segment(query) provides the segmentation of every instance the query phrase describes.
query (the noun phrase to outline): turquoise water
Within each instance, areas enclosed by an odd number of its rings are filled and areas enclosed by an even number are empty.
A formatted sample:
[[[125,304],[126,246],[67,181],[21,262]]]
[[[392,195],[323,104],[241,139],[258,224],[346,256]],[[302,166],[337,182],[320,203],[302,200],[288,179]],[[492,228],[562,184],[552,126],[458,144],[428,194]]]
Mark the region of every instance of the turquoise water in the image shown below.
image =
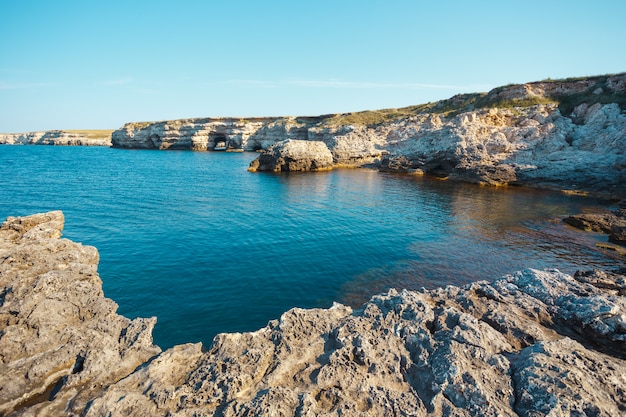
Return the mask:
[[[99,269],[106,295],[118,303],[120,313],[132,318],[158,316],[154,341],[164,349],[178,343],[202,341],[208,345],[217,332],[254,331],[292,307],[329,307],[335,300],[357,307],[372,295],[392,287],[414,289],[490,279],[527,267],[542,268],[555,267],[569,273],[581,268],[614,266],[616,262],[595,251],[594,242],[607,238],[572,230],[557,220],[560,216],[596,208],[599,201],[549,192],[515,188],[499,189],[362,170],[338,170],[324,173],[290,174],[248,173],[246,169],[256,153],[199,153],[184,151],[141,151],[80,147],[0,146],[0,218],[59,209],[66,215],[65,237],[99,248],[101,259]]]

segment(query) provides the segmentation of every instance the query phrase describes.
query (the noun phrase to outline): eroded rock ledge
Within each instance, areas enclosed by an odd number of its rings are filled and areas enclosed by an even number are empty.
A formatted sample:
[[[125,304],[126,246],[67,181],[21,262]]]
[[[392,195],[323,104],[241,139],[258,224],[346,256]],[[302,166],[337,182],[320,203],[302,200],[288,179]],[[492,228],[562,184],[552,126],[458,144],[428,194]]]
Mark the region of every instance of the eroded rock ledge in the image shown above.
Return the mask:
[[[297,416],[430,415],[614,416],[626,414],[626,277],[598,270],[569,276],[554,270],[525,270],[491,282],[481,281],[462,288],[453,287],[415,292],[394,290],[375,296],[358,311],[338,304],[329,309],[293,309],[254,333],[218,335],[207,352],[198,344],[180,345],[159,354],[150,337],[154,319],[130,320],[115,314],[115,304],[103,296],[96,268],[99,254],[92,248],[59,238],[63,223],[62,213],[56,212],[20,218],[8,218],[0,230],[0,414],[20,415],[150,416],[241,416],[246,415]]]

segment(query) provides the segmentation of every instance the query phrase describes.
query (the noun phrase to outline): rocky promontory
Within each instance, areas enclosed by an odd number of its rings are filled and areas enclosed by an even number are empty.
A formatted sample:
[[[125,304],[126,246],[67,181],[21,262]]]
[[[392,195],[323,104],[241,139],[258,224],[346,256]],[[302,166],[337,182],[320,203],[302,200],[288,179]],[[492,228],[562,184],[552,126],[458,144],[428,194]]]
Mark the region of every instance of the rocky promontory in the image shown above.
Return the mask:
[[[113,147],[134,148],[211,150],[218,149],[261,151],[275,159],[283,158],[272,145],[287,140],[323,142],[331,153],[334,167],[377,167],[384,171],[435,175],[483,184],[500,185],[512,184],[589,192],[617,198],[626,198],[626,72],[622,74],[504,86],[485,93],[457,95],[447,100],[404,108],[311,117],[190,119],[149,123],[130,123],[113,133]],[[258,162],[254,162],[253,170],[278,170],[276,165]]]
[[[112,131],[102,130],[53,130],[49,131],[44,131],[21,133],[0,134],[0,144],[17,145],[36,145],[79,146],[111,146],[111,135]]]
[[[178,345],[162,353],[150,338],[154,319],[128,319],[116,314],[116,303],[104,297],[97,271],[98,250],[60,238],[64,220],[61,211],[24,217],[8,218],[0,228],[0,415],[31,416],[81,415],[86,416],[364,416],[368,415],[543,416],[626,416],[626,277],[616,272],[588,271],[569,276],[556,270],[525,270],[491,281],[482,281],[466,286],[416,291],[394,290],[375,296],[357,310],[338,304],[328,309],[292,309],[256,332],[217,335],[210,347],[199,344]]]
[[[330,151],[324,142],[318,141],[314,141],[294,140],[288,139],[283,141],[278,142],[273,145],[250,164],[249,171],[272,171],[276,172],[285,171],[320,171],[333,169],[333,157]]]

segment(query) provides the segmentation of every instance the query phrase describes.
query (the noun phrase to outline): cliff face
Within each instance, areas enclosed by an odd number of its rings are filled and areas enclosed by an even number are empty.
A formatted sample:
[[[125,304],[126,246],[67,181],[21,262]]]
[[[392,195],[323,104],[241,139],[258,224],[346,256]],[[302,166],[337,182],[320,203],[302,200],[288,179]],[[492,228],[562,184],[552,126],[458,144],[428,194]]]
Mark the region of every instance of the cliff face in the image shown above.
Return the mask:
[[[575,80],[550,81],[500,87],[486,94],[460,95],[441,102],[403,109],[305,118],[216,119],[194,119],[142,124],[128,124],[113,133],[113,147],[137,148],[213,150],[220,141],[233,149],[275,151],[268,149],[276,143],[289,139],[323,142],[332,153],[334,166],[377,166],[386,171],[425,173],[492,185],[517,184],[598,192],[623,198],[626,194],[626,73],[612,76],[594,77]]]
[[[321,118],[293,117],[281,117],[277,118],[254,118],[250,119],[220,118],[191,119],[148,123],[129,123],[112,133],[112,146],[122,148],[159,149],[187,149],[199,151],[213,150],[220,145],[231,150],[240,150],[253,151],[267,148],[280,140],[293,139],[307,139],[309,128],[320,122]]]
[[[293,309],[254,333],[218,335],[207,351],[199,344],[180,345],[161,353],[151,342],[152,319],[130,320],[115,314],[115,304],[103,296],[97,271],[97,250],[59,238],[64,219],[60,211],[19,218],[9,218],[0,229],[0,413],[16,415],[157,416],[232,416],[255,415],[280,416],[447,415],[465,416],[486,415],[614,416],[626,414],[626,276],[596,271],[569,276],[556,271],[525,270],[492,282],[482,281],[462,288],[454,287],[416,292],[394,290],[374,297],[358,310],[337,304],[329,309]]]
[[[110,131],[72,131],[54,130],[52,131],[45,131],[24,133],[4,134],[0,134],[0,144],[18,145],[56,145],[79,146],[111,146],[111,142]]]

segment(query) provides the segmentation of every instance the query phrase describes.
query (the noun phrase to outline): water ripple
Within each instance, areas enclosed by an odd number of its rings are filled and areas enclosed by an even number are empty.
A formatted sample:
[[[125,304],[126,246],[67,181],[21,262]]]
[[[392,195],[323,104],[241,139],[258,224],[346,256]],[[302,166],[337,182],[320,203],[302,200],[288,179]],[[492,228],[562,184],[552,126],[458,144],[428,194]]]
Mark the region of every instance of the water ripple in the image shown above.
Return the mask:
[[[414,289],[492,279],[525,267],[555,267],[569,273],[581,268],[614,266],[624,260],[607,258],[593,244],[606,237],[574,231],[558,221],[559,216],[597,208],[599,201],[537,190],[488,188],[361,170],[341,170],[312,174],[251,174],[245,169],[255,154],[134,151],[99,148],[0,146],[0,217],[60,209],[66,213],[65,237],[97,247],[101,254],[100,272],[106,295],[120,304],[119,312],[130,317],[159,316],[154,339],[163,347],[194,341],[209,343],[217,332],[255,330],[291,307],[327,307],[337,300],[357,307],[372,295],[392,287]]]

